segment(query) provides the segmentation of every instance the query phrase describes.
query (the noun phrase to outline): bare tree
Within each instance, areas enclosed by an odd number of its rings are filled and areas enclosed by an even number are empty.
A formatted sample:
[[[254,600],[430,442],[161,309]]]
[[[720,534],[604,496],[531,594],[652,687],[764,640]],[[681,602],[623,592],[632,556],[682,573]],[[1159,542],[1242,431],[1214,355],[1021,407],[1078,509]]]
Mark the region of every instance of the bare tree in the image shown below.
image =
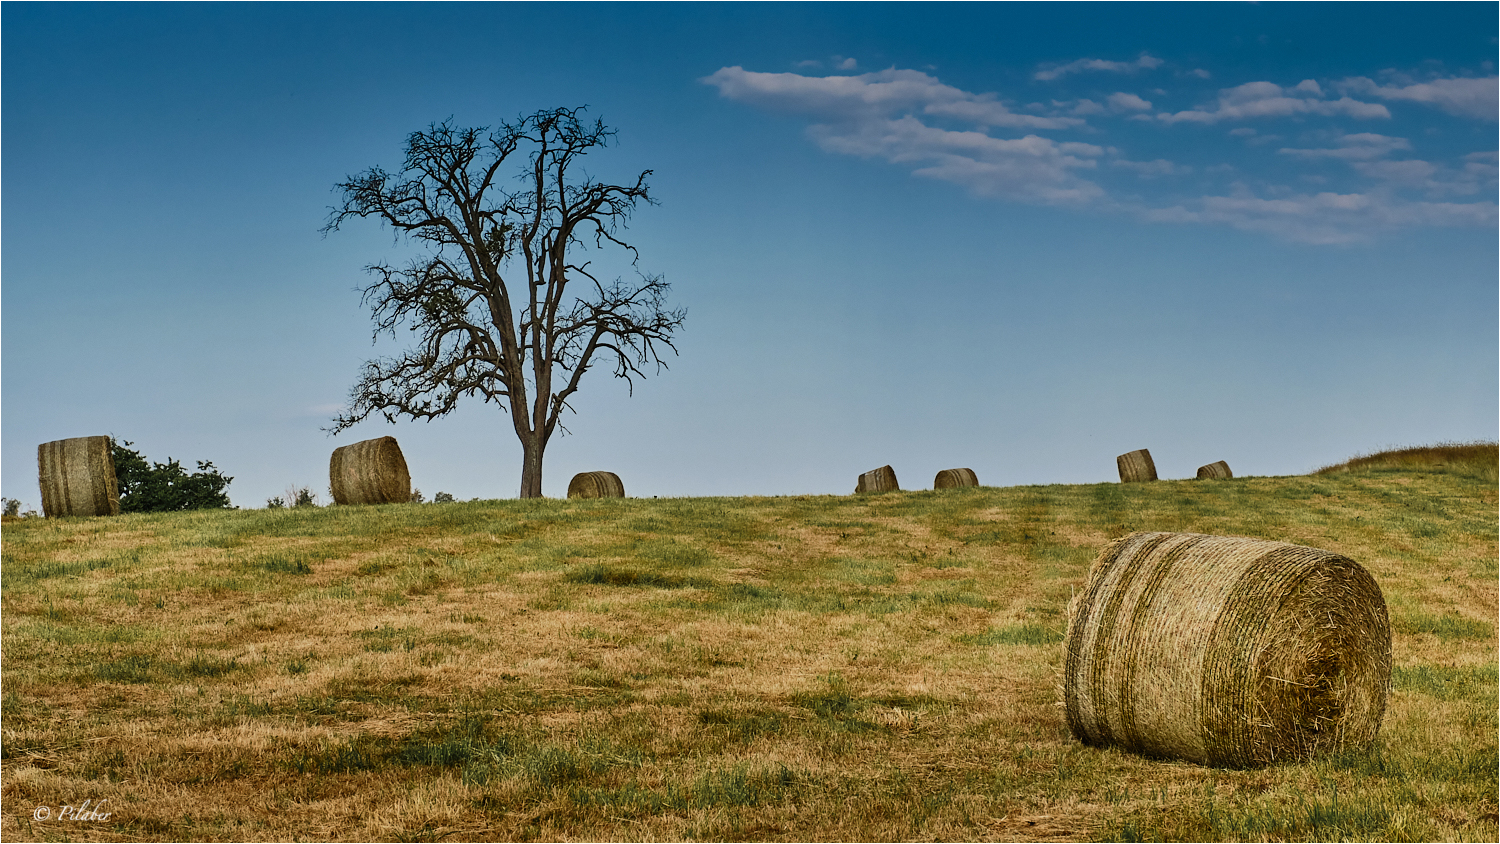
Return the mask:
[[[677,352],[671,337],[685,319],[685,310],[666,308],[669,286],[661,276],[640,273],[637,250],[622,239],[622,230],[638,202],[650,203],[646,170],[630,185],[599,183],[583,169],[582,156],[606,145],[615,132],[600,121],[581,120],[582,107],[540,111],[494,129],[456,128],[445,122],[408,136],[405,163],[398,174],[373,167],[336,185],[343,198],[323,229],[325,235],[353,217],[374,217],[432,249],[401,269],[382,263],[367,267],[376,279],[364,289],[364,301],[371,309],[376,339],[403,326],[416,334],[414,345],[397,357],[369,361],[330,431],[336,434],[377,412],[393,423],[397,416],[430,420],[452,412],[461,396],[478,396],[507,410],[523,451],[520,497],[541,497],[544,452],[585,372],[602,359],[632,387],[647,365],[663,368],[659,344]],[[587,258],[598,250],[622,250],[637,278],[600,281]],[[515,182],[500,180],[516,169]]]

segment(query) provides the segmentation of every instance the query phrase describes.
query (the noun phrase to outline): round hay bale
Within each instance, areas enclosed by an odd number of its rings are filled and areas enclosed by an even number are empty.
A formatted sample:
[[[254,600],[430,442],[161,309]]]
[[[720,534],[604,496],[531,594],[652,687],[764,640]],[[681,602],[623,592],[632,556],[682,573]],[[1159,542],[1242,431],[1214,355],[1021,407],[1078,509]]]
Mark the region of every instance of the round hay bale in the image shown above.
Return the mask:
[[[1156,481],[1158,476],[1151,456],[1148,449],[1141,449],[1117,456],[1117,464],[1121,483]]]
[[[107,436],[91,436],[48,442],[38,446],[38,472],[43,512],[46,517],[119,515],[120,509],[117,477],[111,451],[111,439]]]
[[[341,505],[403,503],[411,501],[411,481],[406,462],[396,439],[389,435],[334,449],[330,461],[330,489],[335,503]]]
[[[1391,638],[1385,601],[1373,577],[1355,561],[1329,551],[1258,539],[1178,533],[1133,533],[1106,546],[1092,567],[1087,583],[1070,604],[1063,691],[1066,717],[1073,734],[1086,744],[1222,767],[1250,767],[1372,744],[1383,717],[1391,680]]]
[[[977,475],[972,469],[964,468],[942,470],[938,473],[934,482],[934,489],[939,489],[963,487],[978,487]]]
[[[855,493],[873,493],[900,490],[895,473],[890,465],[886,465],[862,474],[859,477]]]
[[[568,498],[624,498],[625,494],[622,481],[615,473],[598,471],[576,474],[570,482],[568,489]]]
[[[1234,477],[1227,463],[1221,460],[1216,462],[1199,467],[1196,476],[1197,479],[1226,479]]]

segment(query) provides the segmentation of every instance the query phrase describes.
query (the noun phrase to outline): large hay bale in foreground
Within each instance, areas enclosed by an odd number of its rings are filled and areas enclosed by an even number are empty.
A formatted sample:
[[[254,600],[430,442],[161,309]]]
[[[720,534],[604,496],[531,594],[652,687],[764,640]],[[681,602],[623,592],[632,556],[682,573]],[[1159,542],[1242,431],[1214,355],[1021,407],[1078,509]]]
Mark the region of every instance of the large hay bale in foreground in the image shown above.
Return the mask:
[[[1111,745],[1144,755],[1182,759],[1215,766],[1244,767],[1308,758],[1320,752],[1368,746],[1376,736],[1385,709],[1391,679],[1391,640],[1385,600],[1373,577],[1356,562],[1328,551],[1259,539],[1171,533],[1135,533],[1106,545],[1069,609],[1063,700],[1072,734],[1091,746]]]
[[[855,493],[874,493],[900,490],[894,470],[889,464],[859,475]]]
[[[1216,462],[1199,467],[1196,476],[1197,479],[1226,479],[1234,477],[1227,463],[1221,460]]]
[[[964,468],[942,470],[938,473],[934,482],[934,489],[939,489],[965,487],[978,487],[977,475],[972,469]]]
[[[46,517],[119,515],[120,508],[117,477],[111,451],[111,439],[106,436],[91,436],[48,442],[38,446],[38,472],[43,512]]]
[[[570,482],[568,490],[568,498],[624,498],[625,494],[622,481],[615,473],[598,471],[576,474]]]
[[[1151,456],[1148,449],[1141,449],[1117,456],[1117,464],[1121,483],[1155,481],[1159,478]]]
[[[341,505],[403,503],[411,501],[411,481],[407,465],[396,439],[389,435],[334,449],[330,461],[330,489],[335,503]]]

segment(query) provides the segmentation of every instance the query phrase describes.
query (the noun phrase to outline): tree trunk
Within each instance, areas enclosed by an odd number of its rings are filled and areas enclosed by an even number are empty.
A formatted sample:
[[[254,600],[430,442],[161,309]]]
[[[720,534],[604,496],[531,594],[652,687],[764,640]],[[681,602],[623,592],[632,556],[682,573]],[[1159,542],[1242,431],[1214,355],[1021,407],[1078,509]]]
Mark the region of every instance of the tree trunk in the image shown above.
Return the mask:
[[[522,439],[523,455],[523,465],[519,498],[542,498],[542,478],[543,456],[545,445],[540,436]]]

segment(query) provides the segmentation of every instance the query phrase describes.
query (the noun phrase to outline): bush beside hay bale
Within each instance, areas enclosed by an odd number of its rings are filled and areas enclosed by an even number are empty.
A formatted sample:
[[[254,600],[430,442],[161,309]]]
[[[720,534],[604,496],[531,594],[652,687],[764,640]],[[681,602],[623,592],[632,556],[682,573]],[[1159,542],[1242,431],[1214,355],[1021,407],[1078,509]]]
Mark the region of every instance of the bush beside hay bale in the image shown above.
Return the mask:
[[[568,498],[624,498],[625,494],[622,481],[615,473],[598,471],[576,474],[570,482],[568,489]]]
[[[1158,476],[1151,456],[1148,449],[1141,449],[1117,456],[1117,464],[1121,483],[1156,481]]]
[[[1233,477],[1231,470],[1227,463],[1221,460],[1216,462],[1199,467],[1196,476],[1197,479],[1228,479]]]
[[[889,464],[859,475],[855,493],[875,493],[900,490],[894,470]]]
[[[410,475],[403,455],[395,437],[385,436],[334,449],[330,461],[330,489],[335,504],[348,505],[398,503],[409,502],[412,492]]]
[[[977,475],[972,469],[964,468],[942,470],[938,473],[934,482],[934,489],[939,489],[965,487],[978,487]]]
[[[91,436],[54,441],[38,445],[38,473],[43,512],[46,517],[119,515],[120,508],[117,478],[109,436]]]
[[[1391,637],[1385,601],[1375,580],[1358,563],[1329,551],[1258,539],[1171,533],[1135,533],[1106,545],[1070,606],[1064,675],[1064,704],[1069,728],[1083,743],[1225,767],[1246,767],[1307,758],[1323,752],[1366,747],[1373,742],[1385,710],[1391,675]]]

